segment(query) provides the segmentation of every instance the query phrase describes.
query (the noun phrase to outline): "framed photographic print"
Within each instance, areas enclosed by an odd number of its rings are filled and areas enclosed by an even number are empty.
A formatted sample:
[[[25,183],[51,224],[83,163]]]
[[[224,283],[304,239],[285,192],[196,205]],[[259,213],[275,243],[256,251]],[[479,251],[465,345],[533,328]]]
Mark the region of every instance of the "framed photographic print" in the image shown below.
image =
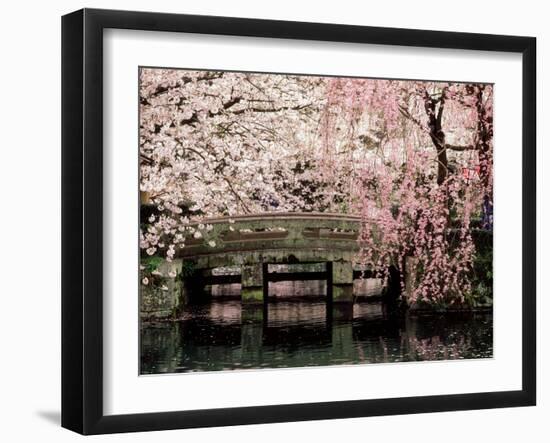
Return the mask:
[[[62,17],[62,169],[63,175],[62,426],[84,434],[92,434],[535,405],[536,398],[535,311],[535,193],[535,38],[233,18],[84,9]]]

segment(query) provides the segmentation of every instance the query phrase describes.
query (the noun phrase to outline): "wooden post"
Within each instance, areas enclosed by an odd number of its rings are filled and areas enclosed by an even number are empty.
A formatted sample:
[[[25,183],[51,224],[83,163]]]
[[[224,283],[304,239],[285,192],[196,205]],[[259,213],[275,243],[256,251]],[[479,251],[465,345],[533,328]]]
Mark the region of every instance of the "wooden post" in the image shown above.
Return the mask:
[[[332,301],[335,303],[353,303],[353,268],[351,262],[332,262]]]
[[[268,302],[269,289],[268,268],[268,263],[263,263],[262,266],[262,272],[263,292],[263,302],[266,303]]]
[[[243,265],[241,268],[241,275],[242,273],[241,282],[242,286],[241,291],[241,299],[242,303],[264,303],[264,265],[260,262],[259,264],[247,265]]]

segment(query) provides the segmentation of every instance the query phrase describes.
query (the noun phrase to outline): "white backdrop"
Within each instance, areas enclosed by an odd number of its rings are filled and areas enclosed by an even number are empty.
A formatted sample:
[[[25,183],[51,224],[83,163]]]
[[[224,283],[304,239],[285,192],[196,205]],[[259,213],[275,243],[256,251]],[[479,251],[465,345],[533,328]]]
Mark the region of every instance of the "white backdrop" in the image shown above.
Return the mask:
[[[107,2],[89,0],[86,4],[78,1],[34,2],[21,1],[4,5],[1,46],[2,66],[0,71],[1,99],[2,156],[0,179],[4,197],[1,221],[3,250],[1,267],[2,291],[0,406],[1,420],[0,437],[6,441],[74,441],[83,438],[58,427],[60,403],[60,119],[60,16],[81,6],[282,19],[445,30],[531,35],[539,37],[539,153],[542,146],[542,122],[550,118],[542,114],[542,102],[550,104],[548,92],[540,87],[543,74],[547,67],[549,31],[546,27],[543,2],[525,1],[510,8],[502,2],[489,5],[467,0],[447,6],[438,1],[407,2],[401,1],[369,3],[341,0],[337,3],[331,2],[299,3],[294,0],[273,2],[217,1],[177,4],[168,1],[114,0]],[[542,440],[549,435],[548,422],[550,394],[547,382],[539,377],[539,407],[488,411],[477,411],[256,426],[99,437],[95,440],[160,441],[179,441],[186,438],[207,441],[272,441],[309,439],[327,442],[345,438],[421,441],[493,441]],[[543,325],[539,314],[539,374],[548,371],[548,346],[543,344],[550,339],[550,326]],[[539,274],[550,265],[548,253],[541,250],[548,245],[548,235],[541,232],[539,239]],[[539,157],[539,194],[549,195],[548,182],[542,176],[542,167],[549,171],[548,156]],[[549,304],[542,296],[549,288],[548,282],[539,282],[539,312],[547,311]],[[547,207],[539,207],[539,226],[549,222]]]

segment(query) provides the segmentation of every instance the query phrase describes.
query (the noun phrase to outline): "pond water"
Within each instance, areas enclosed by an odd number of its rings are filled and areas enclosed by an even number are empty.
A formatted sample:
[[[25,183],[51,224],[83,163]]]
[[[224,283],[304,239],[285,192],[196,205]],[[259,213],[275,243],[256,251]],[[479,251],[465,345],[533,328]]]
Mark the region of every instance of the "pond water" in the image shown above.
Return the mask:
[[[242,307],[240,300],[214,296],[209,303],[188,307],[180,321],[143,323],[141,327],[141,373],[145,374],[294,367],[461,359],[490,358],[493,354],[493,315],[487,312],[409,315],[397,317],[390,315],[381,301],[371,301],[368,296],[360,298],[353,306],[328,306],[321,297],[285,297],[278,294],[263,307]]]

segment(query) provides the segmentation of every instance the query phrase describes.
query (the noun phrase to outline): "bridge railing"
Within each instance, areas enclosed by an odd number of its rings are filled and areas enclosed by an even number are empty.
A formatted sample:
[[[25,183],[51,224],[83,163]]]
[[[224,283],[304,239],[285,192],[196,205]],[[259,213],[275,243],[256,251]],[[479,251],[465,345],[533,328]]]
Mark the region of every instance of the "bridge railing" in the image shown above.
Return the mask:
[[[211,230],[205,233],[203,237],[196,239],[191,236],[179,253],[180,258],[191,258],[206,255],[268,250],[285,250],[338,249],[356,251],[361,218],[357,216],[327,213],[298,213],[280,212],[205,219],[200,222],[206,226],[211,225]],[[197,227],[194,223],[191,227]]]

